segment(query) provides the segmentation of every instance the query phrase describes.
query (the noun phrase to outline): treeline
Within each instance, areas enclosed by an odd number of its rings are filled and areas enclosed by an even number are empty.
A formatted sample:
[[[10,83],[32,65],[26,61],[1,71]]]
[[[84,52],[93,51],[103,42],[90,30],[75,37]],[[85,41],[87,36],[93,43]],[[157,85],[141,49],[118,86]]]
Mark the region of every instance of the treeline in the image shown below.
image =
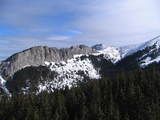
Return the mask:
[[[160,68],[158,64],[149,66],[149,67],[145,69],[136,70],[131,72],[122,72],[112,78],[104,78],[100,80],[91,80],[85,83],[81,83],[78,87],[70,89],[66,88],[65,90],[58,90],[53,93],[44,92],[38,95],[31,94],[27,95],[14,95],[10,98],[2,97],[0,101],[0,120],[160,120]]]

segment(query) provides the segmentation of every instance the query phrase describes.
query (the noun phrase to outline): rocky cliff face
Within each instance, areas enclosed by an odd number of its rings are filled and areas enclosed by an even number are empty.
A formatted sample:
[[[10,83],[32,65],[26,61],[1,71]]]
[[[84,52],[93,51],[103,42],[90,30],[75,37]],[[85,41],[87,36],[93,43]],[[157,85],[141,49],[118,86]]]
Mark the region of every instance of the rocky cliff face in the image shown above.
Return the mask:
[[[7,59],[8,60],[3,61],[0,66],[1,72],[1,73],[4,77],[8,77],[12,75],[17,71],[27,66],[37,66],[44,65],[45,61],[52,62],[67,61],[65,60],[73,58],[73,55],[80,54],[87,54],[96,52],[97,51],[89,47],[82,45],[78,45],[80,46],[74,46],[74,47],[58,49],[56,48],[49,48],[45,46],[40,46],[31,48],[23,51],[19,53],[15,54]]]

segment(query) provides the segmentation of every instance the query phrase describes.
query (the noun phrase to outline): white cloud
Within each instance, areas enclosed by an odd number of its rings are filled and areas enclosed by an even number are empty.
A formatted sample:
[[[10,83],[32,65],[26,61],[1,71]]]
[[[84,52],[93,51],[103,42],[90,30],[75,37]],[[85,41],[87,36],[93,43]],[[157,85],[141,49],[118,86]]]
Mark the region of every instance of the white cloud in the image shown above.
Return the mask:
[[[53,41],[57,40],[62,41],[71,39],[71,37],[69,36],[50,36],[52,37],[48,37],[47,40],[53,40]]]
[[[93,5],[88,7],[90,14],[89,16],[82,17],[74,23],[78,28],[85,32],[84,36],[80,36],[80,39],[83,38],[83,40],[89,41],[93,43],[98,41],[99,39],[99,42],[104,42],[107,44],[121,44],[136,43],[144,41],[149,39],[159,34],[160,32],[160,14],[159,9],[156,5],[157,1],[155,0],[126,0],[116,1],[114,0],[109,2],[107,1],[97,2],[95,7],[93,7]],[[145,38],[148,37],[147,39]]]
[[[160,2],[157,0],[119,0],[121,1],[113,0],[57,0],[59,1],[53,0],[0,0],[0,25],[3,24],[25,30],[29,32],[22,36],[21,34],[16,36],[9,36],[6,38],[0,38],[0,43],[7,41],[7,43],[3,44],[6,47],[11,47],[15,50],[9,50],[12,51],[16,51],[37,45],[46,45],[56,47],[63,47],[78,44],[83,44],[92,45],[96,43],[104,43],[110,45],[121,45],[132,44],[142,42],[150,39],[160,34],[160,10],[159,6]],[[68,34],[59,34],[62,32]],[[0,52],[4,52],[1,48]],[[54,23],[55,27],[52,27]],[[71,33],[67,33],[68,31]]]

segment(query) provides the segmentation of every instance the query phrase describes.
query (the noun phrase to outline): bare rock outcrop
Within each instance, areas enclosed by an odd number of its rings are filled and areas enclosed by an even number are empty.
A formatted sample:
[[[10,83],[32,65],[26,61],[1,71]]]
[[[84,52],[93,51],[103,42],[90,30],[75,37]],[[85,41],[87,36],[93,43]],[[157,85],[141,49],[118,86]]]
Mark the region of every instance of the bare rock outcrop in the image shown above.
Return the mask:
[[[23,51],[15,54],[10,57],[1,63],[0,67],[1,73],[4,77],[8,77],[12,75],[19,70],[27,66],[37,66],[44,65],[44,63],[45,61],[52,62],[66,61],[67,59],[71,59],[74,55],[79,54],[87,54],[96,52],[95,50],[89,47],[82,45],[78,45],[80,46],[73,46],[69,48],[60,48],[62,49],[54,48],[50,48],[46,46],[41,46],[33,47],[29,49]]]

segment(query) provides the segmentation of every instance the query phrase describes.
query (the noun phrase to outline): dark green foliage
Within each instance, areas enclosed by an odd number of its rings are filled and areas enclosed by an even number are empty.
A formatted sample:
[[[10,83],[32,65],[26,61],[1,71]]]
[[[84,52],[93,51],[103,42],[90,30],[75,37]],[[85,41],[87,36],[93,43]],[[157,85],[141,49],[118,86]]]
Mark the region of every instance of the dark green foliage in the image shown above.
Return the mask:
[[[71,89],[66,88],[65,90],[57,90],[53,93],[44,92],[38,95],[31,94],[27,95],[20,94],[14,95],[10,98],[5,97],[5,96],[1,98],[0,103],[0,119],[3,120],[159,120],[160,118],[160,64],[153,64],[144,69],[127,72],[122,72],[115,76],[116,77],[106,78],[106,77],[100,80],[89,80],[89,82],[84,83],[80,83],[79,86]]]
[[[96,68],[100,70],[99,72],[102,77],[107,77],[105,76],[109,77],[107,76],[111,77],[114,76],[117,70],[116,66],[114,65],[116,64],[114,64],[110,61],[106,59],[105,59],[104,55],[94,56],[95,55],[90,55],[89,58],[92,62],[92,63],[94,66]]]
[[[8,80],[6,85],[10,92],[13,94],[22,92],[22,88],[30,87],[31,88],[27,91],[34,92],[36,92],[38,88],[37,87],[39,83],[43,83],[47,80],[49,81],[54,80],[54,79],[57,74],[53,71],[51,71],[48,67],[42,66],[36,67],[30,66],[32,67],[27,67],[15,73],[13,77]]]

